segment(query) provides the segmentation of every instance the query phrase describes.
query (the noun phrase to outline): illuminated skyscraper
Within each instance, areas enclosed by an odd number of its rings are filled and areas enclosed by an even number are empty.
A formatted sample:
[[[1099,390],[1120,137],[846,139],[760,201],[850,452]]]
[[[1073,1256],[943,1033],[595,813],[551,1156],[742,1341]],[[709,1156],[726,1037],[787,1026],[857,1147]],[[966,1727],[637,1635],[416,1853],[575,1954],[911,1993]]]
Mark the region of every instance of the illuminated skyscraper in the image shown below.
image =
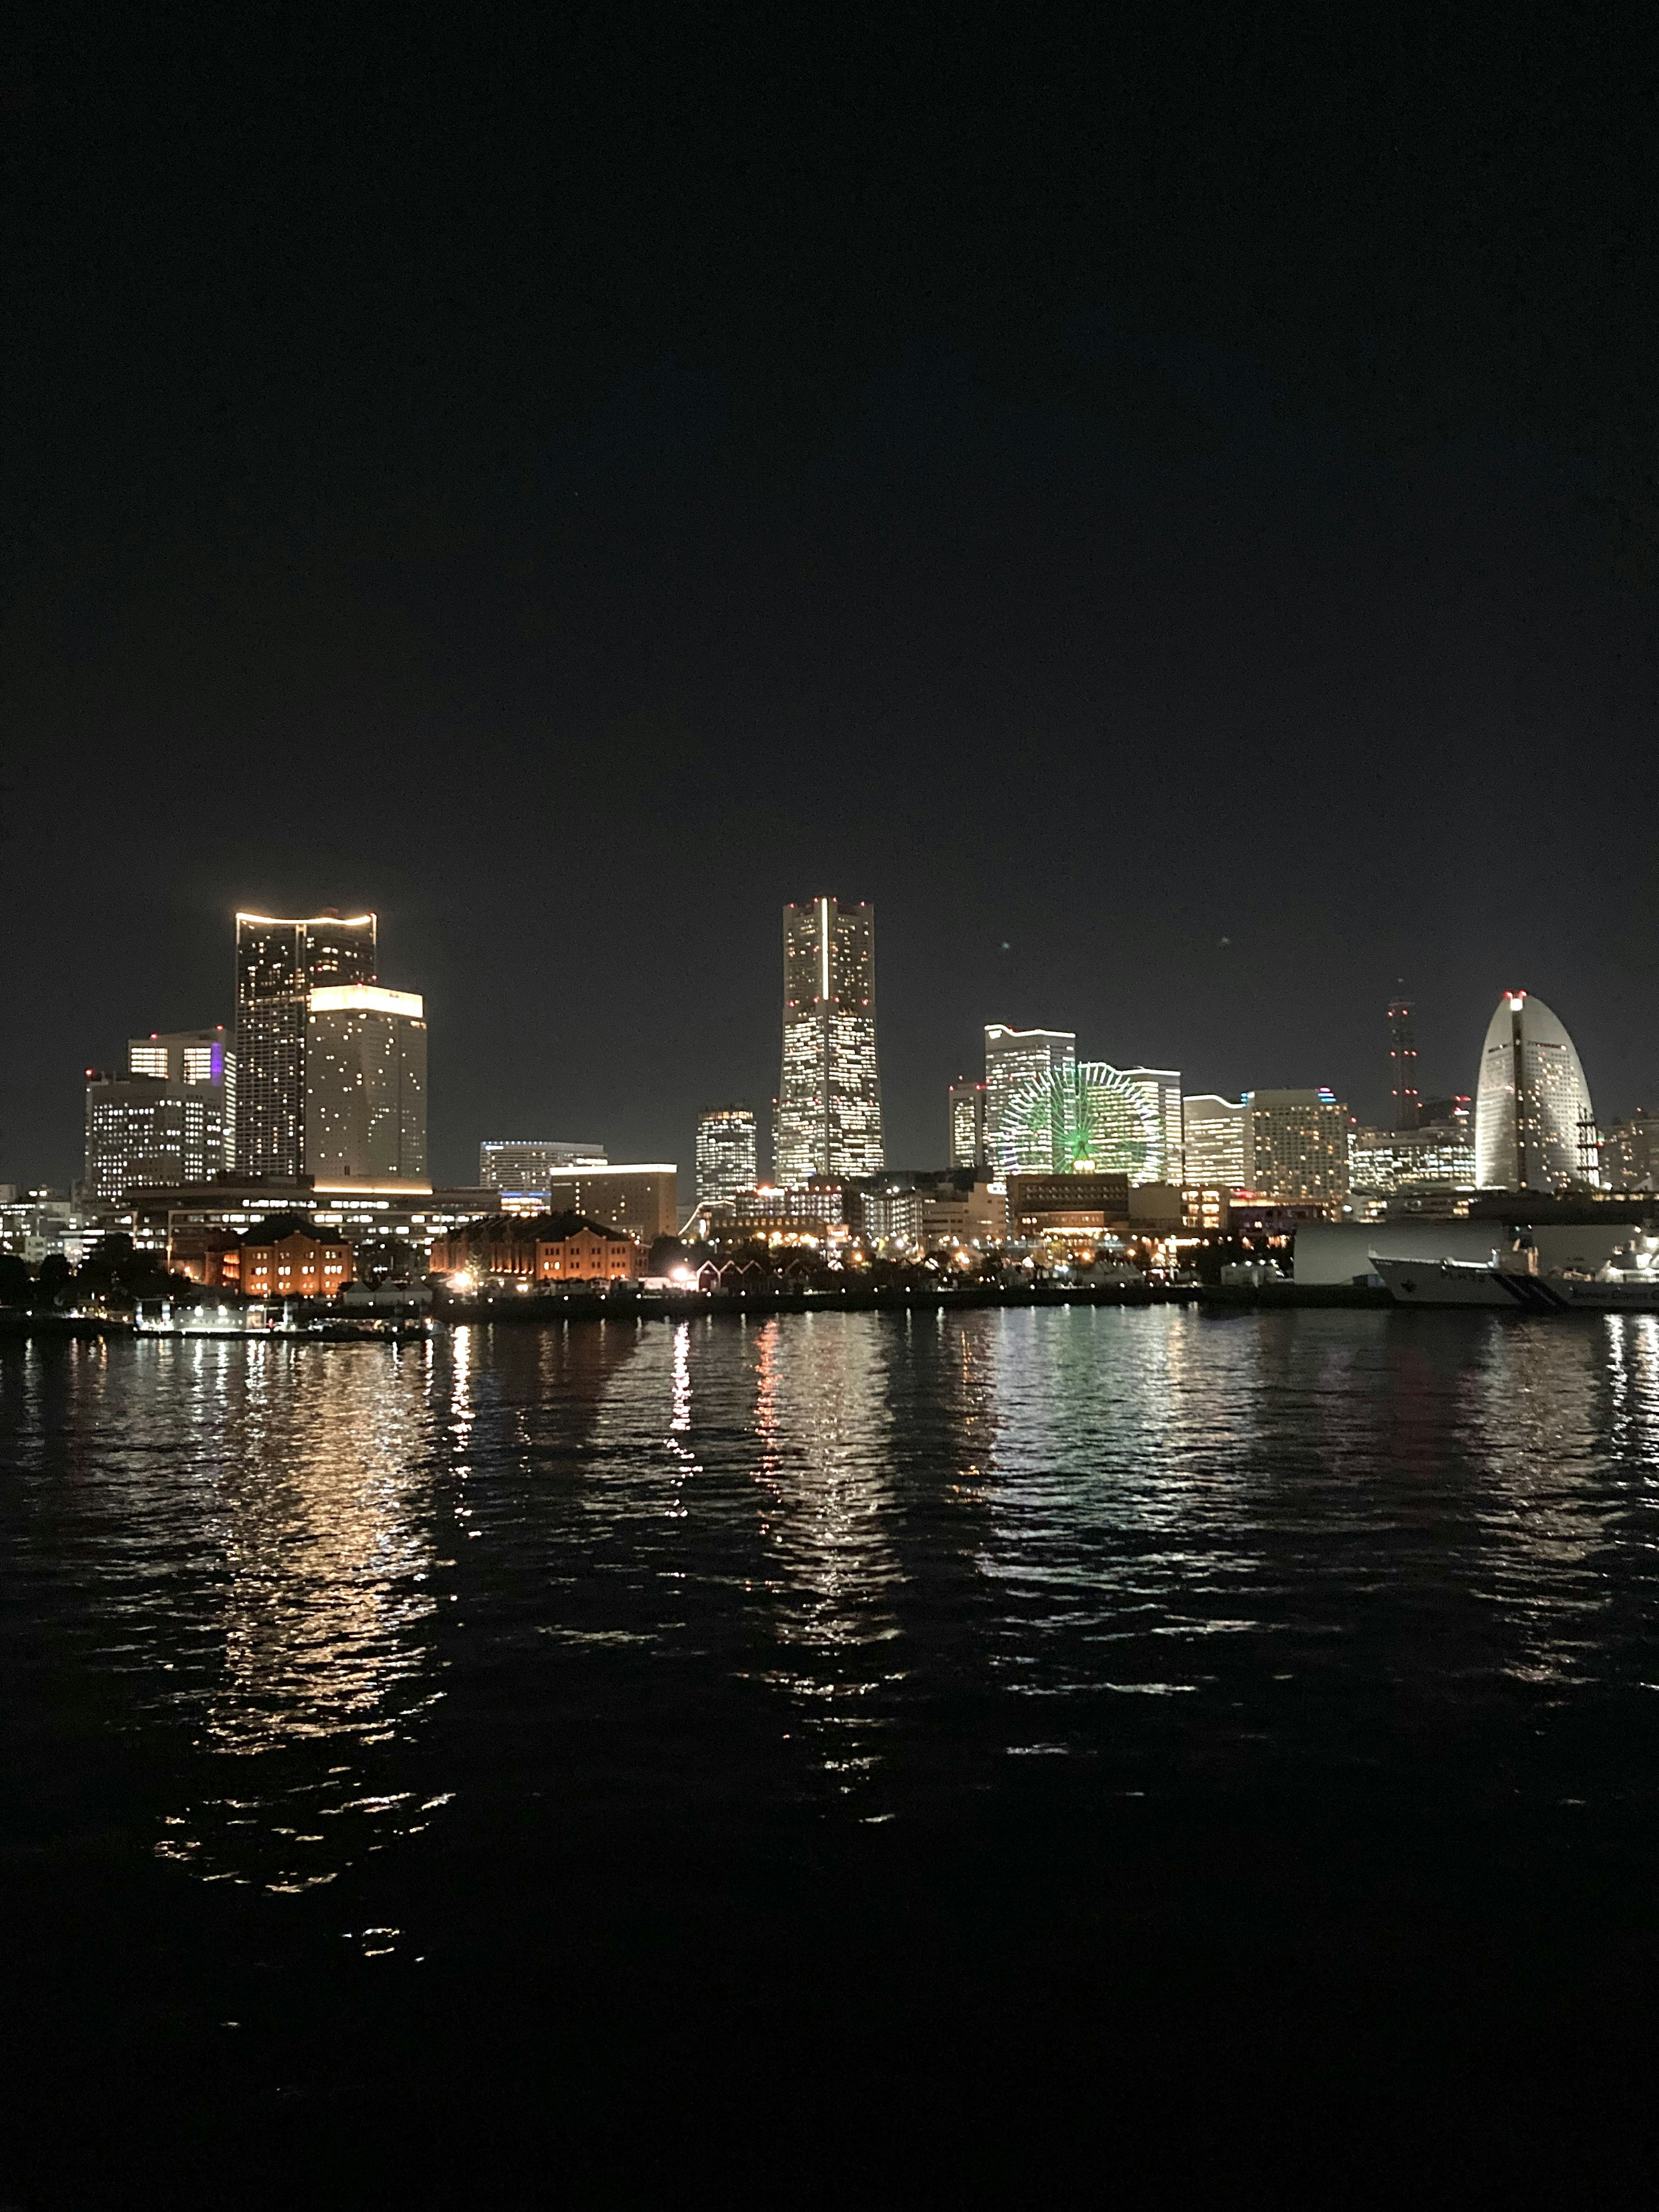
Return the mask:
[[[375,1182],[424,1181],[427,1172],[427,1032],[421,996],[361,983],[318,987],[310,994],[306,1048],[305,1171],[321,1184],[349,1177]]]
[[[1249,1188],[1261,1196],[1281,1202],[1336,1206],[1349,1188],[1348,1109],[1328,1088],[1315,1089],[1258,1091],[1245,1094],[1246,1170]]]
[[[873,910],[866,902],[846,905],[827,896],[783,908],[784,996],[781,1077],[775,1123],[775,1174],[783,1186],[802,1184],[813,1174],[851,1178],[878,1173],[884,1164],[875,1016]]]
[[[1521,991],[1502,996],[1486,1031],[1479,1074],[1475,1110],[1475,1166],[1480,1188],[1560,1192],[1573,1184],[1593,1187],[1600,1183],[1599,1141],[1588,1086],[1575,1048],[1561,1022],[1542,1001]]]
[[[606,1164],[605,1148],[599,1143],[577,1140],[486,1140],[479,1146],[479,1185],[519,1194],[549,1195],[553,1173],[579,1164]]]
[[[1394,1129],[1400,1130],[1415,1129],[1421,1118],[1413,1005],[1399,990],[1389,1006],[1389,1066]]]
[[[289,921],[240,912],[237,915],[237,1072],[236,1165],[240,1172],[293,1178],[304,1172],[307,1027],[311,992],[321,986],[373,983],[376,974],[376,917],[372,914],[345,919],[334,915]]]
[[[1188,1186],[1229,1190],[1247,1188],[1246,1158],[1247,1108],[1242,1100],[1231,1100],[1213,1093],[1185,1097],[1182,1103],[1184,1152],[1183,1180]]]
[[[118,1203],[130,1192],[150,1187],[205,1182],[225,1170],[223,1085],[171,1081],[146,1073],[103,1073],[89,1070],[86,1087],[86,1185],[93,1198],[106,1203]]]
[[[1161,1134],[1161,1151],[1147,1179],[1180,1185],[1183,1179],[1184,1137],[1181,1072],[1139,1066],[1120,1071],[1122,1079],[1140,1090],[1155,1114]]]
[[[1076,1066],[1076,1034],[1042,1030],[1016,1030],[1000,1024],[985,1026],[985,1131],[988,1158],[999,1172],[1051,1173],[1065,1171],[1055,1164],[1066,1151],[1065,1130],[1058,1119],[1046,1142],[1028,1115],[1023,1116],[1019,1134],[1012,1152],[1004,1130],[1011,1103],[1018,1093]],[[1056,1116],[1060,1115],[1063,1089],[1054,1092]]]
[[[758,1181],[757,1127],[754,1113],[746,1107],[734,1105],[705,1113],[699,1119],[696,1135],[696,1193],[698,1206],[726,1205],[740,1194],[755,1190]]]
[[[971,1079],[959,1079],[949,1086],[950,1164],[953,1168],[983,1168],[988,1164],[987,1134],[987,1085]]]
[[[206,1086],[219,1092],[216,1115],[222,1130],[222,1157],[210,1172],[234,1168],[235,1158],[235,1055],[223,1025],[212,1028],[172,1033],[155,1033],[128,1041],[129,1071],[174,1085]]]

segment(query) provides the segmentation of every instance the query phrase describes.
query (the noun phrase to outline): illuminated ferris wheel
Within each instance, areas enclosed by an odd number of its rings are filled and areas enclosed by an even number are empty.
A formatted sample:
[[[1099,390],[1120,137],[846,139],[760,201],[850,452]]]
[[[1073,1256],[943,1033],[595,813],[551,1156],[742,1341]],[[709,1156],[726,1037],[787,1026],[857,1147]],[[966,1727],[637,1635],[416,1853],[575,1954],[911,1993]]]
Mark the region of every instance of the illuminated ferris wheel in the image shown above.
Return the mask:
[[[996,1139],[997,1164],[1003,1173],[1124,1173],[1135,1183],[1153,1178],[1162,1169],[1164,1139],[1156,1105],[1144,1089],[1105,1062],[1083,1062],[1054,1069],[1023,1085],[1007,1101]]]

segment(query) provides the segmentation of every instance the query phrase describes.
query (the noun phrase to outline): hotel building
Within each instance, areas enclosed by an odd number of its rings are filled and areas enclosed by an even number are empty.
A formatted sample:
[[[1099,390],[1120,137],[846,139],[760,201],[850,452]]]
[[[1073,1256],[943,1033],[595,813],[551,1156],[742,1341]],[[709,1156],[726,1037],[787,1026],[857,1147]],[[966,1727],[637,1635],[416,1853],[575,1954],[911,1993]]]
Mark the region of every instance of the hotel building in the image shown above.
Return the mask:
[[[775,1127],[775,1173],[780,1184],[800,1184],[815,1174],[856,1178],[879,1173],[884,1163],[876,1036],[873,910],[867,903],[847,904],[823,896],[783,910],[784,993],[781,1069]]]

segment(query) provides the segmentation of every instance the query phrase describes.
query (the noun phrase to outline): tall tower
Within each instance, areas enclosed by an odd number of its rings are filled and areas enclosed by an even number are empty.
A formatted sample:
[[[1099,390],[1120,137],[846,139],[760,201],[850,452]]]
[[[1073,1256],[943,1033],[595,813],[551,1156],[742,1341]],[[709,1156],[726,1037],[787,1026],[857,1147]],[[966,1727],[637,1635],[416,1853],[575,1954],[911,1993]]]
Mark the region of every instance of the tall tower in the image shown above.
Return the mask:
[[[236,1166],[239,1172],[294,1179],[304,1172],[307,1028],[310,993],[318,987],[372,983],[376,978],[377,921],[373,914],[343,919],[336,914],[292,921],[241,912],[237,913],[237,1069]]]
[[[1413,1002],[1404,996],[1402,982],[1389,1004],[1389,1066],[1394,1127],[1397,1130],[1412,1130],[1419,1127],[1421,1101],[1418,1079]]]
[[[782,1185],[799,1184],[815,1174],[855,1178],[879,1173],[884,1163],[876,1044],[873,909],[866,903],[847,904],[823,896],[783,909],[784,994],[781,1077],[775,1125],[775,1173]]]
[[[1488,1027],[1482,1051],[1475,1105],[1476,1180],[1479,1188],[1562,1192],[1576,1185],[1594,1188],[1601,1182],[1594,1110],[1581,1062],[1569,1035],[1551,1008],[1523,991],[1502,995]]]
[[[306,1044],[305,1171],[319,1182],[346,1177],[423,1182],[427,1170],[427,1032],[421,995],[360,984],[318,986],[310,994]]]
[[[1039,1133],[1025,1127],[1013,1153],[1004,1145],[1004,1125],[1012,1100],[1029,1085],[1047,1082],[1050,1077],[1075,1067],[1076,1033],[1041,1030],[1017,1030],[996,1023],[985,1025],[985,1091],[984,1127],[987,1156],[999,1174],[1007,1171],[1011,1160],[1015,1171],[1029,1173],[1062,1172],[1063,1131],[1058,1120],[1048,1141]],[[1064,1094],[1058,1089],[1052,1095],[1057,1102]]]

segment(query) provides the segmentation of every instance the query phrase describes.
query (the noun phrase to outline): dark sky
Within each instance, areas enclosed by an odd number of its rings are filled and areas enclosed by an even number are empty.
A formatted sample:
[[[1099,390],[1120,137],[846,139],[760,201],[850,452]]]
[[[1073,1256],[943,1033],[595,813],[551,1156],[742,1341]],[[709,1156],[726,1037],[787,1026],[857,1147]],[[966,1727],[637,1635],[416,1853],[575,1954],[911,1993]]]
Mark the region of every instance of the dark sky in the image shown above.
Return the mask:
[[[1654,56],[1615,11],[1560,11],[1553,35],[1495,11],[661,11],[605,7],[369,15],[331,6],[51,13],[3,64],[3,522],[0,1178],[68,1180],[79,1164],[81,1069],[118,1060],[129,1032],[231,1018],[231,910],[380,909],[384,979],[428,996],[436,1170],[470,1178],[481,1135],[599,1135],[616,1156],[688,1158],[699,1108],[775,1089],[781,902],[824,890],[875,901],[890,1158],[942,1160],[946,1079],[974,1066],[985,1020],[1073,1026],[1091,1055],[1179,1065],[1191,1090],[1329,1082],[1370,1115],[1385,1091],[1382,1009],[1397,975],[1416,995],[1425,1078],[1466,1090],[1499,989],[1538,991],[1577,1038],[1602,1117],[1659,1099],[1654,878],[1658,337]]]

